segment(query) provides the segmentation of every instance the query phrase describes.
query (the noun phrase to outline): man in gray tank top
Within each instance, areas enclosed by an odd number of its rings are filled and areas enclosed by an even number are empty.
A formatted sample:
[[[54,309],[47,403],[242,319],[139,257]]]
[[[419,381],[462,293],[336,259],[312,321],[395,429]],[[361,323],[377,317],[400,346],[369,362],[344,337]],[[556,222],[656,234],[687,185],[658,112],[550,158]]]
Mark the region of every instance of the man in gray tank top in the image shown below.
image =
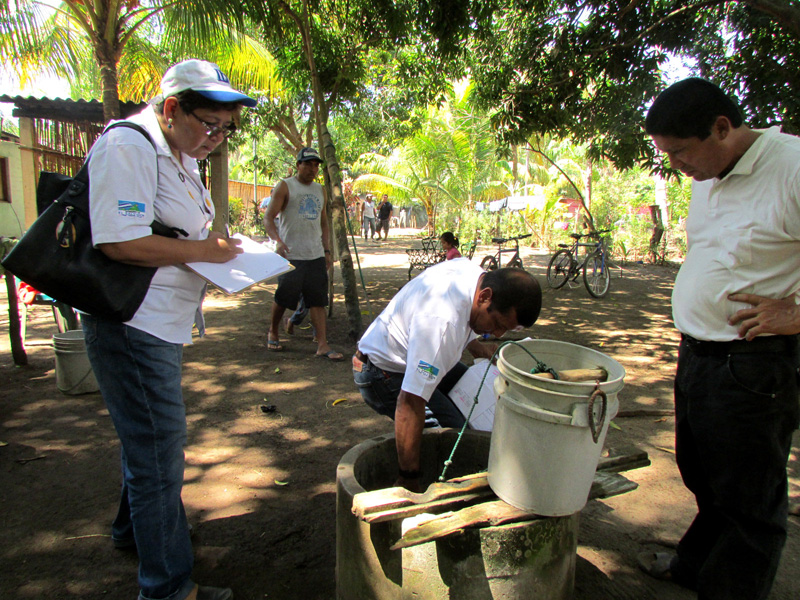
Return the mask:
[[[343,359],[343,355],[332,350],[328,344],[326,332],[326,315],[328,279],[327,274],[332,262],[329,231],[324,197],[321,185],[315,182],[321,161],[316,149],[306,147],[297,154],[297,175],[282,180],[273,191],[272,198],[264,221],[268,235],[277,242],[276,252],[287,258],[295,268],[279,278],[272,308],[267,348],[271,351],[279,351],[283,349],[279,341],[279,326],[286,308],[294,310],[302,295],[309,310],[309,315],[316,334],[318,347],[316,353],[318,357],[338,361]],[[274,219],[280,215],[277,226]]]

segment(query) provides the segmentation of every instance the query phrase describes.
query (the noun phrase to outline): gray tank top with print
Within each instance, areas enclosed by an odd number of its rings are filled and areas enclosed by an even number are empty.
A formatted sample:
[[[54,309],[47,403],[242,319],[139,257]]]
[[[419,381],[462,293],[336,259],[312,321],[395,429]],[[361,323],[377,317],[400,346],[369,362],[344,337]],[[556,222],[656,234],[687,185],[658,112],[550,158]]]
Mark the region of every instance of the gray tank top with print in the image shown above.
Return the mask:
[[[323,191],[320,184],[313,182],[309,185],[303,185],[294,176],[283,180],[287,184],[289,193],[286,205],[280,213],[279,226],[279,233],[281,238],[288,247],[287,258],[294,260],[312,260],[324,256],[324,249],[321,237],[321,220],[324,203]]]

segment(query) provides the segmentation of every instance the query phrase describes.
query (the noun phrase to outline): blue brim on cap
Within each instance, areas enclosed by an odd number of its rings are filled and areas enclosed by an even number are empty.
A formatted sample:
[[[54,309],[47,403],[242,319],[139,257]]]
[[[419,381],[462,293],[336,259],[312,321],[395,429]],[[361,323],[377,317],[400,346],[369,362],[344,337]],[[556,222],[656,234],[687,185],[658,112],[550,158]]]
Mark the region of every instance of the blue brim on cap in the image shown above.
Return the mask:
[[[246,107],[255,107],[258,101],[246,95],[232,91],[221,91],[193,90],[197,93],[211,100],[222,103],[236,102]]]

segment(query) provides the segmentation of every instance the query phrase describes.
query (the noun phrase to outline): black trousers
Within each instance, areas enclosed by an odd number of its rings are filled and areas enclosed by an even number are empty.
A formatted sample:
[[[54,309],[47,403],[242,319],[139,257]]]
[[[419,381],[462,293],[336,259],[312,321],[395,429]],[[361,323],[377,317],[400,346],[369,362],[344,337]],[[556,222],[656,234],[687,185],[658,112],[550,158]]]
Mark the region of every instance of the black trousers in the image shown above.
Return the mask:
[[[779,563],[786,536],[788,506],[786,465],[791,447],[792,434],[799,423],[797,338],[792,335],[720,344],[685,339],[681,342],[675,386],[676,418],[676,458],[684,483],[696,496],[698,514],[678,545],[678,559],[673,569],[676,580],[698,591],[698,600],[762,600],[767,598]]]

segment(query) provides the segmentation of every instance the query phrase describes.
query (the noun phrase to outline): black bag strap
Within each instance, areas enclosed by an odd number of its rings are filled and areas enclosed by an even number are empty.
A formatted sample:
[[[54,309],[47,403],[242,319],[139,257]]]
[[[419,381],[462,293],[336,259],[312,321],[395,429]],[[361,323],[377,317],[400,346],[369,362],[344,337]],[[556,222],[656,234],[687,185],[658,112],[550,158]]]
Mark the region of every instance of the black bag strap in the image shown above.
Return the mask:
[[[90,155],[87,155],[86,159],[78,172],[75,176],[65,192],[66,198],[62,196],[59,200],[84,212],[89,215],[89,197],[88,193],[89,179],[88,164],[89,166]],[[115,128],[122,127],[135,130],[142,134],[156,151],[155,143],[147,131],[139,125],[128,121],[121,121],[110,125],[103,131],[102,135]]]
[[[88,192],[89,180],[89,157],[88,155],[81,168],[75,176],[63,196],[59,200],[89,215],[89,196]],[[149,225],[154,234],[168,237],[177,238],[179,234],[188,237],[188,233],[179,227],[169,227],[155,220]],[[102,135],[115,128],[123,127],[137,131],[146,138],[156,152],[155,142],[145,128],[135,123],[128,121],[121,121],[111,124],[103,131]]]

